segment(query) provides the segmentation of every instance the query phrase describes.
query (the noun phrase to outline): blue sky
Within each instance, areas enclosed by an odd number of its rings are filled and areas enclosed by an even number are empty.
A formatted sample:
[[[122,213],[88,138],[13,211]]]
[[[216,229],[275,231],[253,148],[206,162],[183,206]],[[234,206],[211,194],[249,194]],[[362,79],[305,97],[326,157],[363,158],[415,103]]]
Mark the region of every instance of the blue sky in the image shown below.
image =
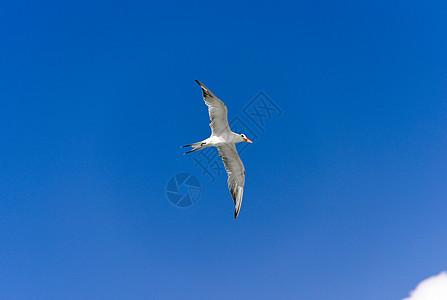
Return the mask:
[[[267,1],[255,2],[145,1],[119,2],[79,1],[3,1],[0,18],[0,299],[126,299],[210,297],[279,297],[305,299],[402,299],[423,279],[447,269],[447,184],[447,79],[447,22],[445,1],[379,1],[360,3],[356,1]],[[179,146],[204,139],[209,135],[208,116],[196,78],[209,87],[229,107],[229,119],[243,115],[243,108],[262,90],[283,112],[267,122],[261,132],[247,118],[243,119],[259,138],[241,154],[246,170],[246,185],[240,218],[233,219],[233,205],[224,174],[213,182],[193,164],[198,152],[185,156]],[[174,173],[189,172],[202,183],[199,201],[185,210],[174,207],[166,198],[166,185]]]

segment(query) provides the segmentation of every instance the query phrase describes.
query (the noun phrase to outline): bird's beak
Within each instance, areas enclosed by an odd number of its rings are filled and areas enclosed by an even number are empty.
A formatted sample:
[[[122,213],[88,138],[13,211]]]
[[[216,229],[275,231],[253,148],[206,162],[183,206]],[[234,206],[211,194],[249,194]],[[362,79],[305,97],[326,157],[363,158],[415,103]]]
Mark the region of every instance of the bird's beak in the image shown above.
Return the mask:
[[[246,138],[244,138],[245,142],[253,143],[252,142],[250,139]]]

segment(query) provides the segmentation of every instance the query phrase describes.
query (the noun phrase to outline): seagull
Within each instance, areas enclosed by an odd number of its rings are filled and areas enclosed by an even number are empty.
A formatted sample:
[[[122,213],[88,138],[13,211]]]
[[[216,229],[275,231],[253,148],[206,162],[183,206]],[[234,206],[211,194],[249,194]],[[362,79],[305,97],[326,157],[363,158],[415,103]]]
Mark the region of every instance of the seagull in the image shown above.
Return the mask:
[[[181,147],[194,147],[191,151],[186,152],[185,154],[213,146],[217,147],[220,157],[221,157],[228,175],[228,186],[235,204],[234,219],[238,216],[241,206],[243,195],[245,180],[245,169],[236,149],[235,144],[241,142],[253,143],[245,135],[232,132],[229,126],[227,116],[228,111],[226,105],[210,91],[207,87],[197,80],[196,81],[201,87],[205,103],[208,107],[210,119],[211,136],[203,141]]]

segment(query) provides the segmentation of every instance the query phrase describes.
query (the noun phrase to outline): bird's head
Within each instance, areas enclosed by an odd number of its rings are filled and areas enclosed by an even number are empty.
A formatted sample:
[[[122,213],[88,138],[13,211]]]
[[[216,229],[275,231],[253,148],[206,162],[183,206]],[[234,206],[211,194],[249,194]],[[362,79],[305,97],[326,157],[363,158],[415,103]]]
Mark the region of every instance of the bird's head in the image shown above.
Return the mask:
[[[245,134],[240,134],[241,137],[243,141],[250,143],[251,143],[253,142],[244,135]]]

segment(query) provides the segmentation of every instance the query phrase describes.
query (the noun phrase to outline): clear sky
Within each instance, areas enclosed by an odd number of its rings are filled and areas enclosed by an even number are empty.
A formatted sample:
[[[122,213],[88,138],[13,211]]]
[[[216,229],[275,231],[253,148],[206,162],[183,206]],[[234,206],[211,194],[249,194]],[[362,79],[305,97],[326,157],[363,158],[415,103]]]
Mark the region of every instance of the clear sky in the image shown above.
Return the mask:
[[[447,269],[447,5],[445,1],[265,1],[251,2],[229,1],[2,1],[0,16],[0,299],[146,299],[150,297],[258,298],[279,297],[306,299],[402,299],[422,280]],[[194,162],[198,152],[184,156],[179,146],[202,140],[210,134],[208,114],[195,78],[201,81],[226,103],[231,120],[239,116],[257,138],[241,155],[247,172],[244,199],[238,220],[233,218],[233,205],[224,174],[211,181]],[[201,183],[200,199],[188,208],[178,209],[166,199],[166,186],[171,176],[181,172],[192,174]],[[261,130],[244,113],[244,109],[261,90],[283,112],[266,121]]]

